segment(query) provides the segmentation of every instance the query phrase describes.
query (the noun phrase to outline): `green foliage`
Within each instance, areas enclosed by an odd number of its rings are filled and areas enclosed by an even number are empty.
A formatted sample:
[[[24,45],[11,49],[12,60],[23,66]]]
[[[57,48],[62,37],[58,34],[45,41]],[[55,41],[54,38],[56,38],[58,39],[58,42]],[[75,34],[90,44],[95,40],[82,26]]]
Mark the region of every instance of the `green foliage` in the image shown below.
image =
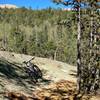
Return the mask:
[[[0,26],[3,26],[1,27],[0,28],[0,48],[4,47],[3,46],[2,41],[3,38],[5,41],[4,35],[4,33],[7,40],[8,41],[4,44],[6,45],[6,50],[15,52],[19,53],[23,53],[37,56],[46,57],[62,61],[67,62],[71,64],[75,64],[76,58],[76,35],[75,37],[76,31],[76,25],[75,20],[73,20],[75,13],[72,11],[64,11],[60,9],[58,10],[50,8],[49,8],[46,10],[35,10],[23,8],[18,8],[16,9],[0,9]],[[65,24],[63,25],[62,23],[64,22]]]
[[[77,70],[78,84],[77,86],[78,92],[89,93],[93,92],[96,93],[96,92],[100,87],[100,54],[100,31],[99,33],[100,27],[100,17],[99,19],[100,13],[100,1],[98,0],[53,0],[54,2],[58,4],[62,4],[66,6],[72,5],[75,10],[76,8],[77,14],[77,36]]]

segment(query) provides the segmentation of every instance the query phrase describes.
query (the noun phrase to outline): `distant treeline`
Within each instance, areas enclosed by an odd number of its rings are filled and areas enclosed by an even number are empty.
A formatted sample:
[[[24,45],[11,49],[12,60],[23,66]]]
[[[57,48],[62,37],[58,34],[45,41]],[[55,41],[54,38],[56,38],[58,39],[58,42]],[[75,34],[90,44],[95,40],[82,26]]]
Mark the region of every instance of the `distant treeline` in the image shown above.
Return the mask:
[[[6,9],[0,9],[0,49],[2,49],[8,51],[20,53],[28,54],[41,57],[45,57],[62,61],[72,64],[75,64],[76,60],[76,33],[77,35],[76,28],[76,23],[74,18],[74,12],[72,11],[65,11],[49,8],[45,10],[35,10],[23,8],[11,9],[4,8]]]

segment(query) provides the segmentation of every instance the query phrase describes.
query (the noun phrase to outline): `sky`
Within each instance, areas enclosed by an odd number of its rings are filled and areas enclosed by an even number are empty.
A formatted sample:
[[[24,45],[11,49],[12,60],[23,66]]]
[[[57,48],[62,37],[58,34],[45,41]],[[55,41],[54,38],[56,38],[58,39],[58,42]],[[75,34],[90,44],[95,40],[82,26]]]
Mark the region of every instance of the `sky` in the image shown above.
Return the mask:
[[[19,7],[24,7],[28,8],[31,7],[33,9],[45,9],[49,7],[56,8],[66,8],[62,5],[56,5],[56,4],[51,1],[53,0],[0,0],[0,4],[13,4]]]

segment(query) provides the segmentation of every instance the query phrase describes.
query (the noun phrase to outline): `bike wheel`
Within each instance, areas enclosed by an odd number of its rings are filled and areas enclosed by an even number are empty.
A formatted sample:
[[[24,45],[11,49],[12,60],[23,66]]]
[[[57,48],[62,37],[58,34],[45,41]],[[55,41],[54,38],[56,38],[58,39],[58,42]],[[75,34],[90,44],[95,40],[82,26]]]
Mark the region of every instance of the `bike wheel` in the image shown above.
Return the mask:
[[[38,66],[34,65],[35,74],[37,74],[38,78],[42,78],[42,73],[40,69],[39,70]]]
[[[35,73],[31,72],[29,76],[30,76],[32,82],[33,81],[35,83],[38,81],[36,77]]]

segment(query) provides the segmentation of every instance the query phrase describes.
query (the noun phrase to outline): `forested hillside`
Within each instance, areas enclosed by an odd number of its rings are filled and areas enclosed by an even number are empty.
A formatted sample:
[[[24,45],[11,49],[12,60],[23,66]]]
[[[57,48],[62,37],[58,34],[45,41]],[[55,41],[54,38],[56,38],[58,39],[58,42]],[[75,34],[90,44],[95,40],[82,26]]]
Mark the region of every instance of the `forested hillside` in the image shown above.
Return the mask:
[[[23,7],[24,8],[10,9],[6,9],[8,8],[2,9],[0,9],[0,49],[3,50],[14,52],[27,54],[41,57],[45,57],[49,58],[66,62],[71,64],[75,64],[76,60],[76,33],[77,35],[76,28],[76,24],[74,15],[74,11],[64,11],[60,9],[58,10],[49,8],[45,10],[37,10],[27,9]]]
[[[52,0],[53,3],[67,7],[73,9],[69,11],[68,10],[56,9],[51,8],[39,10],[32,10],[32,8],[23,8],[25,7],[20,8],[10,9],[6,8],[0,9],[0,64],[1,68],[0,73],[1,88],[4,92],[0,93],[9,98],[13,98],[12,94],[16,95],[15,98],[19,98],[15,92],[8,92],[10,91],[14,91],[17,87],[18,82],[20,82],[19,86],[25,87],[20,91],[27,91],[28,89],[30,93],[32,91],[34,93],[30,95],[40,99],[41,100],[45,100],[50,98],[50,100],[56,100],[52,98],[56,98],[58,100],[61,98],[61,100],[99,100],[100,96],[100,0]],[[48,87],[57,81],[60,83],[53,84],[54,91]],[[47,91],[34,91],[38,88],[40,90],[42,89]],[[96,98],[91,99],[94,94]],[[77,64],[77,68],[72,66]],[[18,87],[17,92],[21,90]],[[69,63],[67,64],[61,62],[63,62]],[[50,94],[47,96],[47,92]],[[30,85],[33,81],[32,86]],[[68,86],[69,89],[65,88]],[[12,84],[8,85],[10,84],[12,80]],[[11,87],[16,87],[15,89]],[[75,79],[75,83],[73,82]],[[69,84],[74,83],[71,85]],[[7,92],[6,94],[5,89]],[[84,96],[87,98],[85,99]],[[76,81],[77,78],[77,83]]]

